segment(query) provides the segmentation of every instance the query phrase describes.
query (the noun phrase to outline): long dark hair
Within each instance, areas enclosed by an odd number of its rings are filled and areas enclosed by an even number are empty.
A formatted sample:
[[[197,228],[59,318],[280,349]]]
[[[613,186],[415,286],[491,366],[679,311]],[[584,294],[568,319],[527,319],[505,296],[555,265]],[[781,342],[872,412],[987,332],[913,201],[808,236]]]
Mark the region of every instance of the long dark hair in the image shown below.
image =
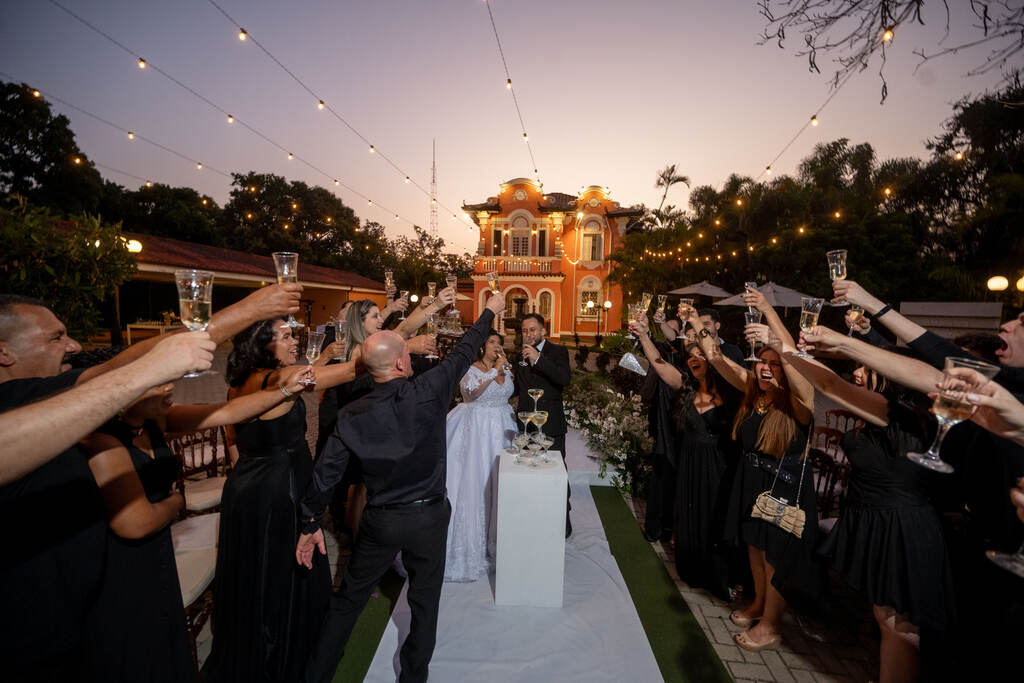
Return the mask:
[[[284,319],[258,321],[236,335],[232,340],[233,348],[227,360],[226,377],[229,387],[241,387],[253,372],[260,369],[276,369],[280,363],[269,347],[274,338],[275,323]]]
[[[484,343],[480,347],[477,354],[477,359],[478,361],[482,360],[485,352],[487,341],[493,336],[497,336],[503,343],[504,337],[499,332],[492,328],[490,328],[485,338]]]
[[[700,381],[692,372],[687,362],[691,351],[695,347],[691,344],[683,346],[683,367],[680,371],[682,379],[682,385],[676,394],[675,407],[675,416],[677,427],[684,432],[688,427],[686,415],[700,386]],[[706,364],[705,379],[708,392],[721,398],[723,405],[737,405],[739,394],[732,385],[725,381],[711,363],[705,359]]]

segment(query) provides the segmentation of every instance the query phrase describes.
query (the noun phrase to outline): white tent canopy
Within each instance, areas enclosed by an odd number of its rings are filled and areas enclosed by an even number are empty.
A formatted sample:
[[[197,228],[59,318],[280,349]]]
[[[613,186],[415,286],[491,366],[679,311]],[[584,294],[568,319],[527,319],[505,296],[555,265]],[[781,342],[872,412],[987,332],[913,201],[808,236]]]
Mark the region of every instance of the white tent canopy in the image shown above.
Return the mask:
[[[714,298],[728,297],[732,296],[729,292],[704,280],[698,283],[693,284],[667,292],[670,295],[699,295],[708,296]]]

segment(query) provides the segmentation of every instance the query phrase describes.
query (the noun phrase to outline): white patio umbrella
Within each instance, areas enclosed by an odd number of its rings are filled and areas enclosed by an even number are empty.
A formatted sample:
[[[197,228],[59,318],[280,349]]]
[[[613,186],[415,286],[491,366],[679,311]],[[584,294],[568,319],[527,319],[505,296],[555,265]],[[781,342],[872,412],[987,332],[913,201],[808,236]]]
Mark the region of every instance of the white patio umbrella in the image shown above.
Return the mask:
[[[779,285],[773,282],[769,282],[757,287],[758,291],[765,295],[767,302],[774,307],[791,308],[801,308],[801,299],[810,296],[793,289]],[[714,306],[745,306],[741,293],[716,302]],[[826,300],[826,305],[830,305]]]
[[[668,292],[669,295],[689,295],[687,294],[708,296],[714,298],[728,297],[732,296],[729,292],[704,280],[700,282],[685,286]]]

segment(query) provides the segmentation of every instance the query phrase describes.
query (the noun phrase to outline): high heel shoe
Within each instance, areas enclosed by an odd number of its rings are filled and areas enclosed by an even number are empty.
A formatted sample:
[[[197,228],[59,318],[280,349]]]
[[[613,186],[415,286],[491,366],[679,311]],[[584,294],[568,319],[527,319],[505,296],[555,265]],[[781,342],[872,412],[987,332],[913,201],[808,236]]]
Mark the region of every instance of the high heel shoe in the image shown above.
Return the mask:
[[[729,618],[732,623],[741,628],[749,628],[756,619],[751,617],[744,616],[740,610],[735,610],[730,613]]]
[[[765,650],[773,650],[778,648],[781,643],[781,635],[776,635],[761,643],[756,643],[750,639],[746,632],[741,632],[734,635],[734,640],[739,647],[752,652],[759,652]]]

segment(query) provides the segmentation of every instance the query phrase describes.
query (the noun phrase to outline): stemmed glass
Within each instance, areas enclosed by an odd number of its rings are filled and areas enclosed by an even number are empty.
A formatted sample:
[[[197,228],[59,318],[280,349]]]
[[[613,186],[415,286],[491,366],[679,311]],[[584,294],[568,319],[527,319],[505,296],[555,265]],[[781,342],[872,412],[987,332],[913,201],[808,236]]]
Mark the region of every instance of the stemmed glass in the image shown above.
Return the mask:
[[[802,306],[799,326],[802,331],[808,332],[815,327],[818,323],[819,316],[825,299],[808,297],[801,297]],[[801,344],[795,356],[803,358],[812,358],[812,356],[804,351],[803,347]]]
[[[830,277],[832,281],[845,279],[847,275],[846,265],[847,257],[847,250],[843,249],[828,251],[826,254]],[[839,300],[834,303],[839,306],[847,305],[846,300]]]
[[[485,274],[490,289],[492,293],[499,293],[500,291],[498,275],[496,271],[490,271]]]
[[[428,297],[426,301],[424,301],[425,304],[433,301],[436,297],[437,282],[428,282],[427,285],[428,293]]]
[[[426,334],[432,336],[436,341],[438,333],[438,323],[433,314],[428,317],[426,324]],[[440,357],[432,352],[423,357],[427,359],[437,359]]]
[[[846,323],[849,327],[848,338],[853,336],[854,329],[859,322],[863,317],[864,311],[863,307],[857,305],[851,304],[849,309],[845,317],[846,319]]]
[[[457,276],[453,273],[446,273],[446,283],[448,288],[455,290],[457,283]],[[449,315],[453,315],[457,314],[456,305],[454,301],[448,314]]]
[[[640,305],[640,314],[646,315],[650,306],[651,302],[653,298],[653,294],[645,291],[642,295]]]
[[[201,331],[206,329],[212,316],[212,287],[214,276],[214,272],[188,269],[175,271],[175,279],[178,291],[180,315],[183,325],[191,331]],[[182,376],[187,378],[196,377],[207,374],[215,374],[211,371],[189,373]]]
[[[955,469],[940,457],[939,452],[943,440],[949,429],[960,422],[970,418],[977,408],[966,400],[965,382],[950,371],[956,368],[968,368],[976,371],[990,381],[999,371],[999,366],[975,359],[946,357],[941,387],[934,400],[932,410],[938,422],[938,428],[934,441],[926,453],[907,452],[907,457],[917,464],[937,472],[952,473]]]
[[[277,275],[277,280],[279,284],[292,283],[298,283],[297,272],[298,254],[294,252],[274,252],[272,255],[274,262]],[[287,319],[283,325],[292,328],[297,328],[304,327],[304,324],[296,321],[290,313]]]
[[[748,310],[744,315],[746,325],[759,324],[761,323],[763,316],[762,311],[749,307],[754,310]],[[750,342],[750,356],[745,359],[746,361],[757,362],[761,359],[757,356],[757,352],[759,344],[755,339]]]
[[[409,294],[409,290],[400,290],[399,294],[399,298],[408,301]],[[403,310],[399,319],[404,321],[406,318],[405,311]]]
[[[528,395],[534,400],[534,409],[533,422],[539,426],[543,424],[544,421],[538,422],[537,417],[538,419],[537,403],[538,399],[542,397],[544,393],[544,390],[540,388],[528,388]],[[546,422],[547,414],[545,411],[544,416],[544,420]]]
[[[517,417],[523,424],[523,430],[521,434],[518,431],[513,443],[517,446],[518,452],[516,462],[519,463],[526,448],[530,441],[530,436],[528,433],[528,427],[531,422],[533,417],[533,413],[529,411],[517,411]]]
[[[325,338],[325,333],[320,331],[310,330],[307,337],[307,343],[305,357],[311,366],[320,358],[321,348]],[[312,385],[316,384],[316,380],[312,378],[301,379],[301,383],[308,385]]]
[[[533,437],[535,442],[539,445],[537,457],[541,462],[547,463],[551,462],[547,455],[547,454],[551,446],[554,442],[553,438],[544,434],[542,431],[538,431]]]
[[[757,286],[758,288],[757,282],[750,281],[748,282],[744,282],[744,286],[746,290],[751,291],[758,291]],[[757,309],[753,306],[748,306],[748,312],[752,313]]]
[[[657,295],[658,305],[658,311],[664,313],[667,300],[667,295],[661,294]]]
[[[536,459],[538,458],[543,447],[542,442],[545,437],[542,430],[543,425],[546,423],[548,416],[548,411],[539,411],[535,410],[532,417],[533,422],[538,428],[538,432],[532,437],[532,443],[527,447],[533,452],[534,460],[531,465],[536,467]]]
[[[384,271],[385,281],[385,287],[386,293],[389,298],[393,297],[393,296],[396,291],[395,283],[394,282],[393,271]]]
[[[343,351],[338,358],[340,362],[346,362],[347,358],[347,328],[345,323],[342,319],[335,321],[335,341],[341,343]]]

